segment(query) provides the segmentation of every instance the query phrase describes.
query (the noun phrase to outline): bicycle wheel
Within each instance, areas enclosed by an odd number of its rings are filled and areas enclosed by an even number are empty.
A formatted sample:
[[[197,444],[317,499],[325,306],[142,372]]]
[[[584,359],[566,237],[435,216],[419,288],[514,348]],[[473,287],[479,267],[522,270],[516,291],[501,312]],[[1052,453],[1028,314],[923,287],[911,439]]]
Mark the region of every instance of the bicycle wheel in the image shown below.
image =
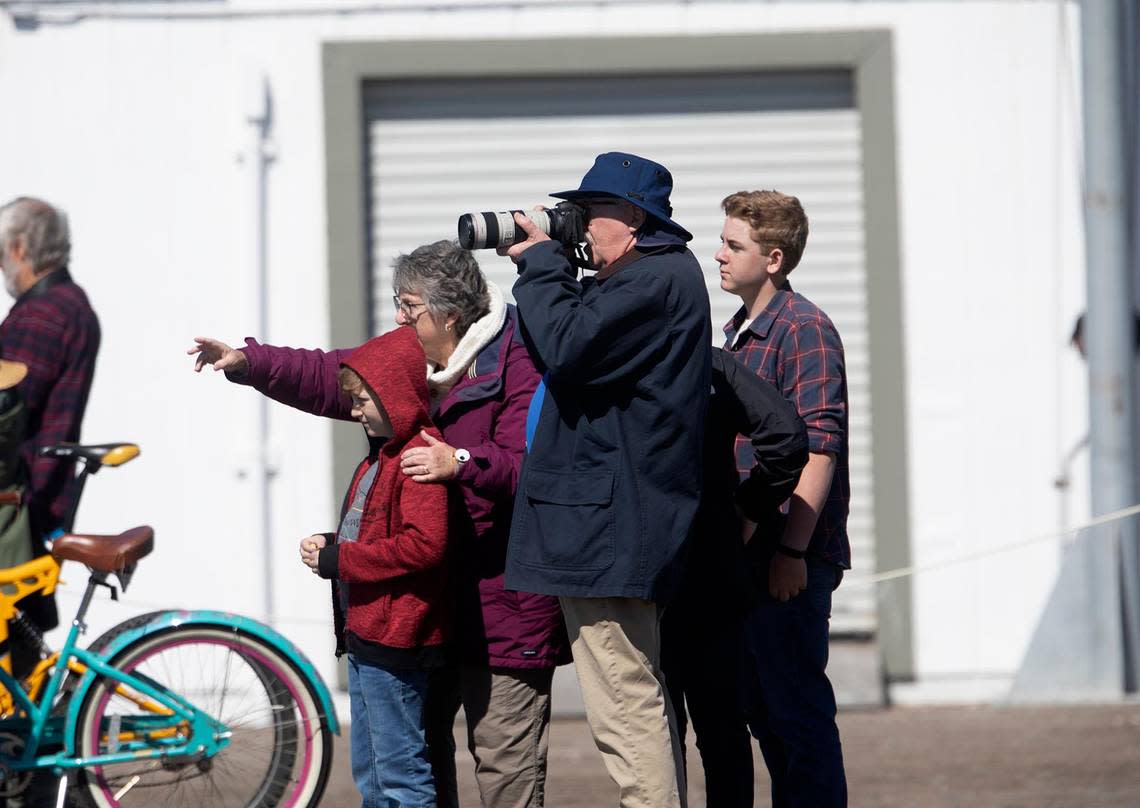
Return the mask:
[[[331,762],[332,737],[310,683],[277,648],[236,629],[202,625],[184,625],[140,638],[118,653],[112,662],[119,669],[160,684],[226,725],[229,744],[215,755],[181,755],[94,766],[77,773],[76,786],[81,799],[100,808],[189,805],[195,808],[245,808],[249,806],[315,806],[324,790]],[[82,756],[115,752],[126,739],[169,746],[189,736],[189,726],[130,735],[130,727],[141,727],[140,719],[159,714],[116,690],[116,682],[101,677],[90,689],[78,715],[76,748]]]

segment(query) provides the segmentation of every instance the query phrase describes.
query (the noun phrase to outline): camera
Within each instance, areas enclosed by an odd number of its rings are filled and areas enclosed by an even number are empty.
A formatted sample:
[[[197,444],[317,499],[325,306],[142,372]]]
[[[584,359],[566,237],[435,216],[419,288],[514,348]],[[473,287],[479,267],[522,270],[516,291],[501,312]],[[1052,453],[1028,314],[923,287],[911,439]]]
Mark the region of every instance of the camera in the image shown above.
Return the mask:
[[[565,245],[572,246],[584,241],[586,214],[584,207],[572,201],[562,201],[553,208],[542,210],[465,213],[458,219],[458,240],[461,247],[468,250],[507,247],[525,240],[527,234],[514,222],[513,213],[520,213],[530,219],[542,232]]]

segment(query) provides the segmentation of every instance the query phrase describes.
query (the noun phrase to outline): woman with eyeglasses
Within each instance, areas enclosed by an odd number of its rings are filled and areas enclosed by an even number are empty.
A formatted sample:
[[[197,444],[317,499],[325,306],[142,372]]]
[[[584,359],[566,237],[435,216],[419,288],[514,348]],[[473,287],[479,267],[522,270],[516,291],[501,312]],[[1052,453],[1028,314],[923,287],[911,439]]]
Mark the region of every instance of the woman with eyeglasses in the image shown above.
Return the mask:
[[[542,806],[545,781],[552,677],[555,666],[569,662],[569,647],[557,597],[505,591],[503,577],[512,506],[524,450],[526,414],[539,377],[522,340],[516,311],[496,286],[487,282],[472,253],[449,241],[438,241],[396,258],[393,281],[397,325],[414,328],[427,358],[433,420],[445,440],[428,439],[429,447],[408,449],[402,456],[401,468],[415,483],[450,481],[457,487],[451,510],[457,602],[457,637],[455,663],[432,671],[424,713],[439,806],[458,806],[452,729],[460,704],[465,711],[469,749],[476,762],[476,777],[483,806]],[[349,419],[349,402],[339,393],[336,376],[348,350],[321,351],[263,345],[249,338],[240,350],[212,338],[197,338],[188,353],[196,354],[195,371],[210,363],[234,382],[249,385],[277,401],[326,417]]]

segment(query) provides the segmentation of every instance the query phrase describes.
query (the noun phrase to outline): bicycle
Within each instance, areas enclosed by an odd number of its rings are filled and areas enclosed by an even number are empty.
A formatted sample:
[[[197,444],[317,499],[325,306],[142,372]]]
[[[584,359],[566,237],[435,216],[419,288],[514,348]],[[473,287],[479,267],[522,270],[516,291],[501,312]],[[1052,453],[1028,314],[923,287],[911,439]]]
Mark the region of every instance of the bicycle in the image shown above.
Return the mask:
[[[162,610],[131,618],[110,629],[84,649],[77,642],[88,627],[84,621],[97,588],[108,587],[113,600],[128,587],[138,562],[153,550],[153,529],[143,525],[116,535],[64,534],[53,541],[50,553],[0,573],[0,800],[25,792],[35,770],[47,770],[60,778],[59,804],[65,791],[76,803],[104,808],[185,804],[196,806],[314,806],[322,796],[331,768],[333,735],[341,732],[329,691],[305,655],[274,629],[246,617],[208,610]],[[33,592],[54,593],[64,560],[84,563],[90,571],[87,587],[62,647],[55,652],[45,645],[42,635],[19,610],[17,602]],[[140,454],[136,444],[63,445],[45,447],[40,453],[83,463],[77,481],[80,494],[87,478],[105,466],[120,466]],[[40,652],[41,661],[21,681],[12,676],[8,629]],[[74,520],[74,506],[65,524]]]

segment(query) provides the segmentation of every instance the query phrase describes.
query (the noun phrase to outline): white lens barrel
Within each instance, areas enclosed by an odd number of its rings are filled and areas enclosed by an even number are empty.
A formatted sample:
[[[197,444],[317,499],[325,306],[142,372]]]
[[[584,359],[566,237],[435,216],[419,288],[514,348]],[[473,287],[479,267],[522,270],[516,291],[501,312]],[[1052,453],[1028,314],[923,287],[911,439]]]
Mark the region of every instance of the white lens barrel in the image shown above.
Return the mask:
[[[544,233],[549,235],[551,226],[550,216],[546,210],[525,211],[471,212],[460,217],[459,231],[461,244],[466,247],[465,241],[468,237],[467,225],[470,225],[470,249],[479,249],[509,246],[525,239],[525,235],[515,222],[513,214],[517,212],[526,216]]]

